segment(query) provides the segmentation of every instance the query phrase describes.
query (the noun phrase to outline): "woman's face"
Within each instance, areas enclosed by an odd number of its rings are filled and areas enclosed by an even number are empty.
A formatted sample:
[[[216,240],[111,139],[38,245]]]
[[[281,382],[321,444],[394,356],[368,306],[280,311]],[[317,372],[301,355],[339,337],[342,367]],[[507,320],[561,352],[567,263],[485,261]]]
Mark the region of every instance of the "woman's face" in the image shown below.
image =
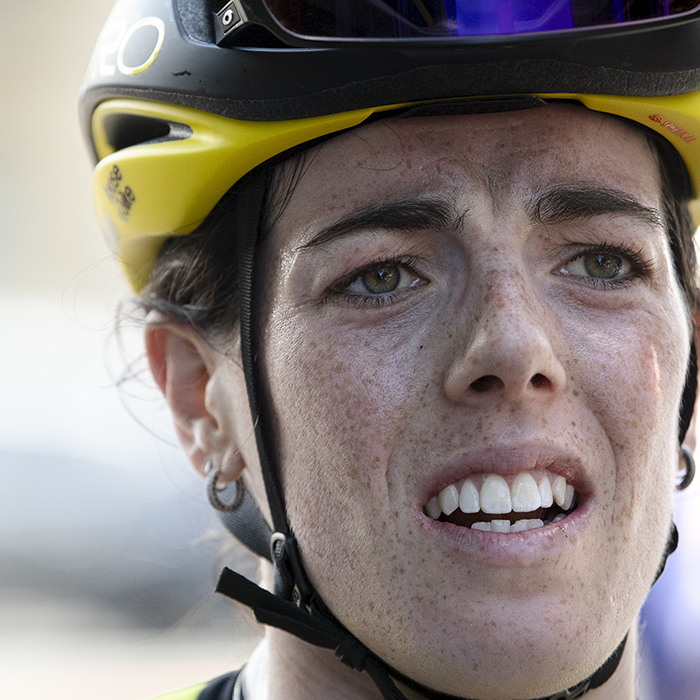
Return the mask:
[[[677,466],[677,415],[687,361],[688,327],[684,303],[674,276],[663,223],[657,162],[643,135],[618,120],[569,105],[500,114],[393,119],[368,125],[327,142],[315,152],[263,246],[259,284],[265,296],[266,328],[262,343],[289,516],[310,578],[338,618],[383,659],[420,682],[452,694],[490,698],[529,689],[529,698],[553,692],[580,680],[603,662],[630,628],[656,573],[670,525],[673,473]],[[563,509],[548,505],[548,484],[562,501],[575,490],[574,510],[549,523]],[[462,498],[489,513],[439,515]]]

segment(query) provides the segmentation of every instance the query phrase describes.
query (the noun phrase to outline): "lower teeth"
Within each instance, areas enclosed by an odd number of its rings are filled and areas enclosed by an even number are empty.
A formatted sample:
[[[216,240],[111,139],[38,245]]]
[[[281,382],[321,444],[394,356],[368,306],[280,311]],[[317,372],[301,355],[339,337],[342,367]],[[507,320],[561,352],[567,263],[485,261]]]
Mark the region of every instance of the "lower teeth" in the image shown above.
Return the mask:
[[[519,532],[544,526],[545,523],[540,519],[522,519],[511,524],[509,520],[495,520],[484,522],[476,522],[470,528],[488,532],[509,533]]]
[[[496,519],[484,522],[476,522],[471,525],[470,529],[474,529],[487,532],[508,533],[514,533],[534,529],[558,522],[566,518],[568,514],[572,512],[574,508],[572,508],[568,511],[564,512],[560,512],[554,516],[543,520],[538,518],[534,519],[525,519],[517,520],[512,523],[508,520],[502,519]]]

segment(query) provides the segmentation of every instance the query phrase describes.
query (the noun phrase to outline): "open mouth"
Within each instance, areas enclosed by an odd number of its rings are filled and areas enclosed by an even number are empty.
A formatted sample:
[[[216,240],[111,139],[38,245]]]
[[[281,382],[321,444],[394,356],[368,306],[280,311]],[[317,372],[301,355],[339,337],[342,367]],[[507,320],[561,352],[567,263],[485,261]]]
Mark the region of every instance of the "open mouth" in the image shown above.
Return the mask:
[[[433,519],[472,529],[501,533],[513,533],[538,528],[564,519],[577,508],[578,496],[573,486],[562,476],[543,472],[536,475],[530,472],[522,472],[514,477],[510,483],[503,477],[493,473],[469,477],[446,487],[436,496],[430,499],[424,508],[424,513]]]

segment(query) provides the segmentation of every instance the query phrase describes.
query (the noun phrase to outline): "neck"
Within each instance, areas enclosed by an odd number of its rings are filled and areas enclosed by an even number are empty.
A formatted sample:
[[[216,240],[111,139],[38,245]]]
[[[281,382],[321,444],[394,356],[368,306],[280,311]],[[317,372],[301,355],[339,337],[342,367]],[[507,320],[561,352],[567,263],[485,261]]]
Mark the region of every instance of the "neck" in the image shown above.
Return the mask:
[[[255,672],[256,677],[254,692],[245,700],[307,700],[311,698],[323,698],[327,700],[381,700],[381,696],[368,675],[353,670],[341,663],[333,652],[310,645],[284,632],[267,627],[265,639],[255,650],[256,664]]]
[[[617,670],[607,682],[598,688],[590,691],[586,696],[586,700],[635,700],[636,694],[636,683],[637,673],[636,662],[638,654],[638,638],[636,622],[629,633],[628,640]]]
[[[255,651],[249,663],[249,670],[246,674],[246,700],[307,700],[311,697],[332,700],[381,700],[381,696],[367,674],[354,671],[342,664],[332,652],[311,646],[279,630],[268,629],[264,640]],[[635,700],[636,681],[637,632],[633,625],[618,668],[610,679],[603,685],[588,692],[584,700]],[[408,700],[423,700],[423,696],[407,688],[400,687]]]

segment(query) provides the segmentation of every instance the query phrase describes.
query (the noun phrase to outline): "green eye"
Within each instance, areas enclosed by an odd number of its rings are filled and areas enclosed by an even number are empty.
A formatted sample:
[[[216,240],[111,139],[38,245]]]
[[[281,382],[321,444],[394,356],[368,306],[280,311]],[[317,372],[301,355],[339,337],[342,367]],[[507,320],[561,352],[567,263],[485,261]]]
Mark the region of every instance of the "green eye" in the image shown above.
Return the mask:
[[[622,283],[634,276],[634,268],[630,260],[631,255],[625,254],[619,254],[615,251],[598,249],[581,253],[569,261],[560,271],[564,274],[601,283]],[[637,262],[637,268],[644,268],[643,264]]]
[[[612,279],[618,276],[623,269],[623,261],[620,257],[613,255],[601,253],[593,253],[585,255],[582,259],[586,274],[591,277],[599,279]]]
[[[389,265],[385,266],[379,266],[372,268],[361,275],[360,279],[364,288],[369,292],[373,294],[385,294],[393,291],[398,287],[401,277],[400,269],[394,265]]]
[[[339,280],[331,289],[331,294],[353,303],[367,303],[379,306],[395,302],[411,289],[422,285],[425,281],[413,272],[414,262],[412,258],[403,258],[399,260],[394,259],[380,261],[364,266],[351,275]]]

